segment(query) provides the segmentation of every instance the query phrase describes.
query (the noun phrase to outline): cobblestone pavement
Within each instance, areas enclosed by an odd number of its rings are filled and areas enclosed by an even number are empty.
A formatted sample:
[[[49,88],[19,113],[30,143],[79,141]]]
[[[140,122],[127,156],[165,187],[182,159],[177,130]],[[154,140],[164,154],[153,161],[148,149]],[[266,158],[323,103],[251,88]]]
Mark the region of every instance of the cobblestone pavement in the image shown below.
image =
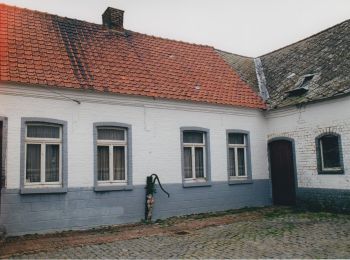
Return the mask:
[[[43,252],[35,254],[16,256],[16,258],[350,258],[350,216],[324,213],[301,213],[281,214],[271,213],[260,219],[256,220],[238,221],[230,224],[211,227],[195,230],[183,231],[176,233],[143,237],[135,239],[61,249],[50,252]]]

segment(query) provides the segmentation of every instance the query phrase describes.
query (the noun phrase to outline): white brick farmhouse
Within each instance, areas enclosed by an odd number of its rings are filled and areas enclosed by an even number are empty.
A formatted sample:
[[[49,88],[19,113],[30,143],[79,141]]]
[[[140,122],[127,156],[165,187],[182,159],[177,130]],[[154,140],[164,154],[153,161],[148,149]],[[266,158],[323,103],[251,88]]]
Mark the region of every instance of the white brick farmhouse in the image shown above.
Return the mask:
[[[0,226],[10,235],[48,232],[71,229],[84,229],[103,225],[136,222],[144,218],[146,177],[154,173],[158,175],[163,186],[170,194],[169,198],[157,188],[153,213],[154,219],[187,214],[275,204],[329,208],[335,210],[350,211],[350,97],[349,48],[350,22],[346,21],[309,38],[260,57],[251,58],[216,50],[212,47],[192,44],[149,36],[123,29],[123,11],[109,8],[104,12],[102,25],[0,4],[0,119],[1,171]]]

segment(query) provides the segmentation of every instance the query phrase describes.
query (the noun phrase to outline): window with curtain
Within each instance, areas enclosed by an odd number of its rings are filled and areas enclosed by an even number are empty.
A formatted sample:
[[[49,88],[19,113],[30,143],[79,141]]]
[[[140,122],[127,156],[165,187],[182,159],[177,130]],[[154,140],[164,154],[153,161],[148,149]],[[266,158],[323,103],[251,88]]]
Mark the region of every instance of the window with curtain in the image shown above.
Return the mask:
[[[126,129],[122,128],[114,127],[98,127],[97,130],[97,180],[100,184],[119,183],[127,183],[127,133]]]
[[[205,139],[205,133],[200,131],[183,131],[183,154],[184,166],[183,164],[184,170],[184,178],[188,180],[202,179],[206,179],[206,162],[205,164],[206,157],[205,150],[206,146]]]
[[[342,172],[341,148],[340,140],[340,136],[336,134],[327,134],[317,138],[318,159],[319,171],[321,173],[338,173]]]
[[[62,180],[62,159],[62,127],[59,125],[51,124],[27,123],[26,127],[25,144],[25,185],[46,184],[60,184]]]
[[[247,134],[241,133],[229,133],[228,136],[228,166],[229,174],[230,178],[241,177],[247,177]]]

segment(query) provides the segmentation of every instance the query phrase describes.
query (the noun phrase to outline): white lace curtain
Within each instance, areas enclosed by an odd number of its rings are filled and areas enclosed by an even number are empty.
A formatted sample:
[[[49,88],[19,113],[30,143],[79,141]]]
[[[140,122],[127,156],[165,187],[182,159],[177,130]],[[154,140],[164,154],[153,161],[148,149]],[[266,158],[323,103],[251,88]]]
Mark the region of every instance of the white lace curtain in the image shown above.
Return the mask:
[[[113,180],[125,180],[125,147],[123,146],[114,146],[112,152],[113,150],[112,160],[113,158]],[[110,172],[109,163],[110,158],[109,151],[109,146],[98,146],[98,180],[101,181],[106,181],[110,180]]]

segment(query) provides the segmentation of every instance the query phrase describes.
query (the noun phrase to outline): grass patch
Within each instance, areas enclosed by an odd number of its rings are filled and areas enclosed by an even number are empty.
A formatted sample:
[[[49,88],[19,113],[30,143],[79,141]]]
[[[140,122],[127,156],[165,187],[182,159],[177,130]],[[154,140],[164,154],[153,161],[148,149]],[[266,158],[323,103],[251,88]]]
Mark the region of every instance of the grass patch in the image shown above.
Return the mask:
[[[314,220],[323,220],[330,219],[345,218],[349,218],[350,216],[349,214],[342,213],[330,212],[319,210],[318,211],[314,210],[312,211],[304,208],[296,207],[275,207],[263,214],[266,219],[271,219],[289,217],[294,216],[300,218]]]
[[[290,207],[275,207],[270,211],[266,211],[268,212],[264,213],[264,217],[268,219],[278,218],[286,216],[286,215],[295,214],[295,212],[294,208]]]
[[[265,237],[268,236],[280,236],[287,232],[287,233],[292,231],[296,228],[295,224],[291,223],[283,223],[282,226],[273,226],[265,228],[260,230],[260,234]],[[259,230],[257,233],[259,234]]]

